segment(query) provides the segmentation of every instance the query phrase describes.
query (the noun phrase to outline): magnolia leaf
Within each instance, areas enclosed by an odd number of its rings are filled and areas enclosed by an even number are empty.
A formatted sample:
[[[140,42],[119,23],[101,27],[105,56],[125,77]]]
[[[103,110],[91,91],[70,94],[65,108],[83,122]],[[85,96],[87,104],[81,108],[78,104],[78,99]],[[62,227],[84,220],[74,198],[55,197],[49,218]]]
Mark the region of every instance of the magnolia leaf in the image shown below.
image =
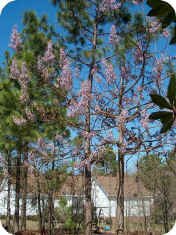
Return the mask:
[[[163,96],[156,94],[150,94],[152,101],[152,102],[158,106],[162,109],[167,108],[168,109],[172,109],[171,105],[169,103]]]
[[[163,121],[162,123],[163,125],[160,131],[160,133],[164,133],[171,129],[172,126],[174,122],[174,118],[172,117],[173,118],[168,118],[164,120]]]
[[[176,102],[176,79],[174,74],[170,79],[170,80],[167,92],[167,96],[171,104],[174,105]]]
[[[176,22],[176,16],[175,11],[171,5],[165,1],[157,0],[148,0],[147,3],[152,9],[149,11],[148,15],[151,16],[157,17],[160,21],[162,25],[162,28],[165,28],[172,24]],[[176,42],[176,29],[173,33],[172,39],[170,40],[170,44],[175,44]]]
[[[173,118],[173,113],[171,112],[163,111],[160,111],[152,113],[149,117],[149,119],[154,120],[160,120],[164,121],[166,117],[167,118]]]

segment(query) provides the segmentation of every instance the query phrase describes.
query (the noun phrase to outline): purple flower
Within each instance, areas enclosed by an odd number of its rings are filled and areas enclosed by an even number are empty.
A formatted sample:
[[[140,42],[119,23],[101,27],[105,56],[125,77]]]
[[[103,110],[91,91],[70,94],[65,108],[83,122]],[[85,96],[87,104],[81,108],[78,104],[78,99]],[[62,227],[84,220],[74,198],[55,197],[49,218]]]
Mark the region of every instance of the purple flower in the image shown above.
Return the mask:
[[[105,70],[105,76],[108,83],[113,83],[116,79],[116,75],[114,71],[113,65],[105,59],[103,59],[102,62],[103,66],[104,64]]]
[[[82,82],[81,89],[79,93],[79,97],[80,99],[78,101],[74,100],[72,100],[70,106],[68,108],[68,116],[73,117],[77,115],[81,114],[83,115],[87,109],[89,102],[92,96],[91,95],[91,82],[88,80],[86,80]]]
[[[110,32],[109,42],[113,45],[115,45],[119,43],[119,38],[116,32],[116,28],[115,25],[112,25]]]
[[[21,40],[20,35],[17,30],[17,27],[15,26],[12,31],[10,42],[10,45],[8,45],[16,51],[20,48],[21,44]]]
[[[14,59],[13,58],[12,63],[10,67],[10,77],[13,79],[18,79],[20,76],[20,71],[19,71],[16,59]]]
[[[116,0],[103,0],[102,2],[101,0],[100,9],[101,12],[106,12],[119,9],[121,7],[121,3],[117,3]]]
[[[22,117],[15,117],[14,115],[13,120],[14,124],[18,125],[16,126],[21,126],[26,124],[27,120]]]
[[[53,62],[53,61],[55,58],[55,56],[53,52],[53,46],[52,41],[49,41],[47,47],[47,48],[45,52],[44,57],[42,58],[44,62],[49,63],[49,62]]]
[[[60,61],[61,75],[58,79],[58,83],[61,88],[63,88],[68,91],[72,88],[72,79],[70,67],[70,63],[63,49],[61,49],[60,52]]]

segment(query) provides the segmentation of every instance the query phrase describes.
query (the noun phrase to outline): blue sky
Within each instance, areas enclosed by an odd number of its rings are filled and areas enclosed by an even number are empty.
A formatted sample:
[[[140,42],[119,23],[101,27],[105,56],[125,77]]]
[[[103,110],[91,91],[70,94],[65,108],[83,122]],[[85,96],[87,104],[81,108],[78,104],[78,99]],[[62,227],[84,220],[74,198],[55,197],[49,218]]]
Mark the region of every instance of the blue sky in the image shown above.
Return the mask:
[[[19,31],[20,31],[22,27],[22,22],[23,16],[25,11],[30,10],[34,10],[39,16],[44,14],[48,15],[49,20],[52,24],[56,24],[56,10],[54,6],[52,5],[50,0],[15,0],[15,2],[12,2],[7,5],[0,16],[0,62],[1,64],[4,58],[4,51],[8,49],[12,27],[17,24]]]

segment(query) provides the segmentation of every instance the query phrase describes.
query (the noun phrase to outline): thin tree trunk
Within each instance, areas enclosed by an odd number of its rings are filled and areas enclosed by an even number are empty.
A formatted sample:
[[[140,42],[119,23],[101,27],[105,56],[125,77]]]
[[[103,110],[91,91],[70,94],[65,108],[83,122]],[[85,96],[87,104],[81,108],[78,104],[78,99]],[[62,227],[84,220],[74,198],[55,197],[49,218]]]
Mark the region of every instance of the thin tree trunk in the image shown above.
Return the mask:
[[[39,227],[41,234],[44,228],[42,217],[42,213],[41,200],[41,195],[40,197],[41,193],[40,184],[39,178],[39,174],[38,172],[37,179],[37,204],[38,208],[39,222]]]
[[[91,179],[91,162],[85,166],[85,223],[86,227],[85,230],[85,235],[91,235],[92,233],[92,223],[93,209],[91,195],[92,184]],[[93,79],[93,72],[95,64],[96,59],[95,56],[97,44],[97,28],[98,26],[96,20],[94,26],[92,42],[92,47],[93,53],[92,62],[90,65],[89,75],[88,80],[90,83],[91,88],[90,93],[92,93]],[[91,129],[91,113],[90,115],[91,100],[89,100],[86,115],[86,122],[85,129],[87,133],[90,133]],[[88,159],[90,158],[91,150],[91,143],[89,138],[86,138],[85,143],[85,158]]]
[[[8,170],[8,176],[7,189],[8,193],[7,191],[7,217],[6,224],[9,230],[10,227],[11,213],[11,206],[10,208],[11,200],[11,157],[9,153],[7,154]]]
[[[48,197],[49,207],[49,235],[53,235],[54,233],[55,226],[54,225],[54,201],[53,197],[54,193],[54,188],[50,189],[52,188],[49,188],[49,194],[48,192],[49,199]],[[55,162],[53,159],[52,166],[52,171],[56,170],[55,169]]]
[[[117,221],[117,235],[124,232],[124,156],[119,150],[118,157],[118,161],[119,171],[117,173],[117,182],[119,182],[119,184],[117,196],[117,207],[116,211]]]
[[[92,208],[91,191],[92,186],[91,179],[91,171],[86,165],[85,170],[85,187],[86,185],[85,190],[85,220],[86,226],[85,235],[91,235],[92,233]]]
[[[168,210],[169,208],[168,204],[169,204],[168,198],[167,194],[168,196],[168,192],[166,188],[168,186],[164,185],[164,193],[163,208],[163,213],[164,227],[164,231],[166,234],[169,230],[169,217],[168,219],[169,214]]]
[[[117,179],[118,185],[117,198],[116,217],[117,221],[117,225],[116,229],[117,235],[119,234],[123,234],[125,225],[124,224],[124,185],[125,167],[124,162],[125,154],[123,153],[124,143],[124,131],[125,129],[124,122],[120,122],[122,123],[118,123],[119,138],[118,149],[118,166]],[[122,103],[124,88],[124,81],[123,77],[121,77],[120,86],[119,103],[118,101],[119,109],[119,114],[121,114],[123,107]]]
[[[20,216],[19,210],[20,212],[20,187],[21,189],[20,185],[21,181],[20,183],[21,166],[21,154],[19,154],[17,155],[16,164],[16,183],[15,194],[16,192],[15,197],[15,230],[19,230],[20,226],[20,218],[19,214]]]
[[[48,201],[49,199],[49,235],[53,235],[54,233],[54,209],[53,196],[53,192],[49,192],[48,197],[49,195]]]
[[[21,212],[22,216],[21,229],[24,230],[26,230],[26,218],[27,214],[26,216],[27,206],[27,197],[28,181],[28,169],[24,164],[23,171],[23,187],[22,202],[22,214]],[[27,151],[23,154],[25,155],[24,157],[24,161],[28,160],[27,159]]]

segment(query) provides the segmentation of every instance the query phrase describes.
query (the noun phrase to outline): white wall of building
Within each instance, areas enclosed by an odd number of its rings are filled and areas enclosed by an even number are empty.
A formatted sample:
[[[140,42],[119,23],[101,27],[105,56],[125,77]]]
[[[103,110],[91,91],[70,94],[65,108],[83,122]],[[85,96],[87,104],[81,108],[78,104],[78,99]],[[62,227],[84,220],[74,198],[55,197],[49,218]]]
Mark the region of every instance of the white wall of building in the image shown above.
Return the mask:
[[[92,197],[94,206],[97,208],[96,211],[97,215],[99,215],[101,209],[101,215],[105,217],[115,217],[116,215],[116,199],[109,198],[108,195],[100,185],[95,181],[93,181],[92,184]],[[145,198],[142,200],[135,198],[133,199],[126,199],[124,203],[125,211],[125,216],[144,216],[144,214],[149,217],[150,213],[150,209],[152,204],[152,202],[151,198]],[[7,188],[6,185],[0,193],[0,215],[6,215],[7,211]],[[36,215],[37,213],[37,208],[33,206],[32,207],[31,198],[27,199],[27,215]],[[15,193],[13,189],[11,192],[11,214],[14,214],[15,208]],[[68,206],[71,206],[72,200],[71,201],[71,196],[65,196],[68,200]],[[54,206],[57,207],[59,206],[59,201],[58,199],[54,201]],[[21,199],[20,201],[20,206],[21,204]]]

